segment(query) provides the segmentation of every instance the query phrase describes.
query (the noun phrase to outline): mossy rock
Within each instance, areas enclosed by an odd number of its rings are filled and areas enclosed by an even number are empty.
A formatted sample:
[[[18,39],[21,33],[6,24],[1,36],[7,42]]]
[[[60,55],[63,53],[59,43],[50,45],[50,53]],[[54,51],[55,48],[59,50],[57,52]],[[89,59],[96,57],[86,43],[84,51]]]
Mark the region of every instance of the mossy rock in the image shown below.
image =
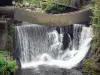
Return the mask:
[[[84,63],[83,67],[83,71],[84,73],[88,73],[92,75],[100,75],[100,67],[99,69],[98,65],[100,65],[100,64],[96,65],[94,64],[97,64],[92,62],[94,61],[90,60],[86,60]]]

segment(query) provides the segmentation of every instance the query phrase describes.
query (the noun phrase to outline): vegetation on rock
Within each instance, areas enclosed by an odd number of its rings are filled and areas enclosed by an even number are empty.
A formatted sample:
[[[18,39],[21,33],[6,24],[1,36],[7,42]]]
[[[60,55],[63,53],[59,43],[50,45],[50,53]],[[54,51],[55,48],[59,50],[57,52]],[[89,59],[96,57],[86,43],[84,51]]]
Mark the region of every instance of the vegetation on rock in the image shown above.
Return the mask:
[[[54,1],[61,4],[70,5],[71,5],[72,1],[73,0],[56,0]]]
[[[88,6],[91,10],[92,10],[93,14],[92,20],[91,21],[94,32],[94,37],[92,43],[92,57],[89,59],[85,61],[87,62],[84,62],[83,71],[84,72],[86,72],[93,75],[100,75],[100,2],[99,2],[95,0]]]
[[[9,24],[8,31],[8,47],[9,49],[7,50],[11,50],[11,46],[13,42],[13,38],[11,37],[13,37],[14,29],[14,25],[12,23],[10,26]]]
[[[0,57],[0,75],[16,75],[16,70],[17,72],[18,66],[16,65],[16,61],[11,60],[7,60],[3,57]]]
[[[11,59],[13,58],[9,55],[11,55],[10,49],[11,51],[12,41],[13,39],[12,38],[14,30],[14,25],[9,25],[8,28],[8,43],[7,41],[8,45],[7,49],[0,49],[0,75],[16,75],[16,70],[17,72],[18,67],[16,63],[17,62]]]
[[[67,11],[64,7],[65,5],[65,7],[73,5],[72,4],[73,0],[24,0],[20,3],[18,2],[17,1],[15,5],[18,7],[24,8],[28,8],[27,7],[31,9],[37,8],[41,8],[42,10],[43,11],[47,13],[65,13]],[[73,2],[75,3],[76,2],[78,5],[79,3],[78,2],[81,2],[76,0]],[[58,7],[60,6],[58,5],[63,5],[63,7]]]

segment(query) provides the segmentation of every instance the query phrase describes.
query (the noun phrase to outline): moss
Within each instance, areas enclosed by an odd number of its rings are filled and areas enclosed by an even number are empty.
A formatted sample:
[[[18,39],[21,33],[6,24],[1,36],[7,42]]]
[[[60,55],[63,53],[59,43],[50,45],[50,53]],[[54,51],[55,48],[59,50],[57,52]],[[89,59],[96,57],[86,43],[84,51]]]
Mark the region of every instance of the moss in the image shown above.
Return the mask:
[[[90,70],[91,68],[89,67],[93,65],[92,60],[86,60],[84,63],[83,68],[83,72],[90,72]]]
[[[99,73],[100,69],[91,67],[94,66],[95,63],[92,62],[94,61],[90,59],[88,60],[87,60],[84,62],[83,69],[82,69],[84,73],[87,73],[93,75],[100,75],[100,71]]]

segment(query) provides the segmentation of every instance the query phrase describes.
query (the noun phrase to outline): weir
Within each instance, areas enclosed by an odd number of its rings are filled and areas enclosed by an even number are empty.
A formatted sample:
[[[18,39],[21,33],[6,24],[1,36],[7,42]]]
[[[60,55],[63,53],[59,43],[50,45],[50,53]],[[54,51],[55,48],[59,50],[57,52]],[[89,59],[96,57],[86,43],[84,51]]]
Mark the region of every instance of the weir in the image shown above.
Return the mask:
[[[72,70],[71,69],[78,66],[78,65],[85,57],[88,52],[91,45],[90,43],[92,39],[92,30],[91,26],[89,27],[85,27],[84,25],[80,24],[74,24],[71,29],[73,29],[71,33],[71,30],[69,29],[68,31],[67,26],[58,27],[50,26],[43,26],[32,24],[31,25],[27,25],[17,26],[15,28],[15,36],[16,34],[15,43],[15,54],[14,54],[20,61],[22,70],[22,74],[20,75],[28,75],[26,74],[30,72],[30,75],[41,75],[41,74],[45,75],[49,75],[49,74],[45,72],[49,72],[54,74],[52,75],[57,75],[50,71],[53,68],[57,68],[55,69],[58,73],[58,70],[62,68],[67,70],[68,69],[70,70],[70,74]],[[80,75],[80,72],[79,74],[75,74],[78,72],[73,71],[75,72],[71,75]],[[68,46],[68,47],[64,49],[64,46]],[[63,41],[66,41],[66,42],[67,43],[63,43]],[[63,37],[67,36],[66,39]],[[61,74],[59,75],[63,75],[62,71]],[[48,70],[48,71],[46,70],[47,68]],[[27,73],[25,72],[26,70],[27,72]],[[67,41],[65,40],[69,40]]]
[[[38,24],[46,26],[65,26],[73,24],[79,24],[88,22],[89,24],[90,20],[90,16],[92,16],[91,10],[87,9],[84,9],[72,12],[60,14],[49,14],[43,13],[32,11],[31,11],[24,9],[16,8],[14,14],[14,19],[18,21],[23,21],[35,24]]]
[[[89,23],[90,22],[90,18],[92,15],[92,13],[90,9],[83,9],[72,12],[60,14],[49,14],[43,13],[32,11],[26,9],[16,8],[12,6],[8,6],[4,7],[0,7],[0,15],[5,14],[3,15],[7,15],[7,17],[9,17],[15,20],[14,21],[18,20],[16,21],[21,21],[30,23],[43,25],[48,26],[64,26],[74,24],[76,24],[87,23],[85,22]]]

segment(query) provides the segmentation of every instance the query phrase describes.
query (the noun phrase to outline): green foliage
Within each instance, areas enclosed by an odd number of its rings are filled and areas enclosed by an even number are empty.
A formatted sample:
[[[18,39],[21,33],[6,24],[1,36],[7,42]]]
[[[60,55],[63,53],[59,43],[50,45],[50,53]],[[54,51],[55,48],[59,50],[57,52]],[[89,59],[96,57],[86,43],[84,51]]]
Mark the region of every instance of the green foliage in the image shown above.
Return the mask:
[[[94,14],[92,18],[92,24],[96,27],[100,27],[100,3],[96,3],[96,5],[95,3],[92,9],[93,10],[93,14]]]
[[[91,60],[86,60],[84,63],[83,68],[83,72],[90,72],[91,68],[89,67],[93,65],[93,64]]]
[[[29,3],[34,4],[36,4],[38,7],[40,5],[40,1],[42,0],[23,0],[23,4]]]
[[[93,16],[91,17],[93,19],[91,21],[94,32],[94,37],[92,42],[92,50],[93,50],[93,55],[90,61],[90,59],[85,61],[84,66],[83,66],[83,72],[86,72],[92,75],[100,75],[100,73],[98,71],[100,71],[100,69],[99,68],[93,68],[93,66],[95,66],[95,64],[99,64],[100,65],[100,63],[95,62],[95,59],[98,58],[99,55],[98,51],[100,47],[100,2],[97,2],[97,0],[93,0],[93,2],[89,5],[87,7],[91,9],[91,11],[93,12]],[[92,68],[91,68],[92,67]]]
[[[90,8],[93,13],[93,16],[91,18],[93,19],[91,21],[93,29],[94,29],[94,35],[95,35],[93,39],[92,45],[92,49],[95,50],[97,50],[98,46],[99,44],[100,46],[100,2],[96,0],[92,0],[94,1],[87,7]],[[94,50],[94,52],[95,52],[95,51]]]
[[[10,61],[10,60],[6,62],[8,63],[7,66],[8,67],[10,71],[15,73],[18,68],[16,65],[16,61]]]
[[[61,4],[70,5],[71,5],[72,1],[73,0],[56,0],[54,1]]]
[[[6,68],[7,63],[5,59],[2,57],[0,57],[0,75],[3,75],[7,67]]]
[[[4,57],[0,57],[0,75],[11,75],[12,72],[14,75],[15,75],[15,71],[16,72],[18,68],[16,64],[16,61],[9,60],[5,60],[5,58]]]
[[[59,7],[59,6],[55,4],[50,4],[52,5],[48,5],[45,9],[45,12],[50,13],[62,13],[66,10],[65,9],[64,7]]]
[[[82,71],[83,69],[83,72],[88,73],[92,75],[100,75],[100,73],[97,72],[97,69],[92,68],[92,67],[94,64],[92,60],[91,59],[87,60],[84,62],[84,63]]]
[[[14,25],[13,24],[9,26],[8,35],[11,36],[12,36],[12,35],[14,31]]]
[[[96,0],[92,0],[94,1],[86,7],[90,8],[93,13],[93,16],[90,18],[92,18],[91,22],[93,27],[100,27],[100,2],[96,2]]]
[[[49,0],[47,1],[40,1],[40,5],[42,9],[46,9],[48,6],[52,5],[54,1],[53,0]]]
[[[9,49],[11,49],[11,45],[13,41],[12,39],[14,31],[14,25],[12,24],[13,25],[9,25],[8,30],[8,45]]]
[[[47,7],[48,3],[49,2],[42,2],[41,0],[40,5],[42,9],[45,9]]]
[[[98,25],[98,27],[93,25],[94,33],[95,37],[94,35],[92,43],[92,48],[94,52],[93,51],[94,55],[100,47],[100,27]]]
[[[55,3],[54,2],[56,1],[52,0],[49,0],[44,2],[42,1],[41,0],[40,5],[45,12],[48,13],[61,13],[65,11],[65,8],[64,7],[60,7]]]

